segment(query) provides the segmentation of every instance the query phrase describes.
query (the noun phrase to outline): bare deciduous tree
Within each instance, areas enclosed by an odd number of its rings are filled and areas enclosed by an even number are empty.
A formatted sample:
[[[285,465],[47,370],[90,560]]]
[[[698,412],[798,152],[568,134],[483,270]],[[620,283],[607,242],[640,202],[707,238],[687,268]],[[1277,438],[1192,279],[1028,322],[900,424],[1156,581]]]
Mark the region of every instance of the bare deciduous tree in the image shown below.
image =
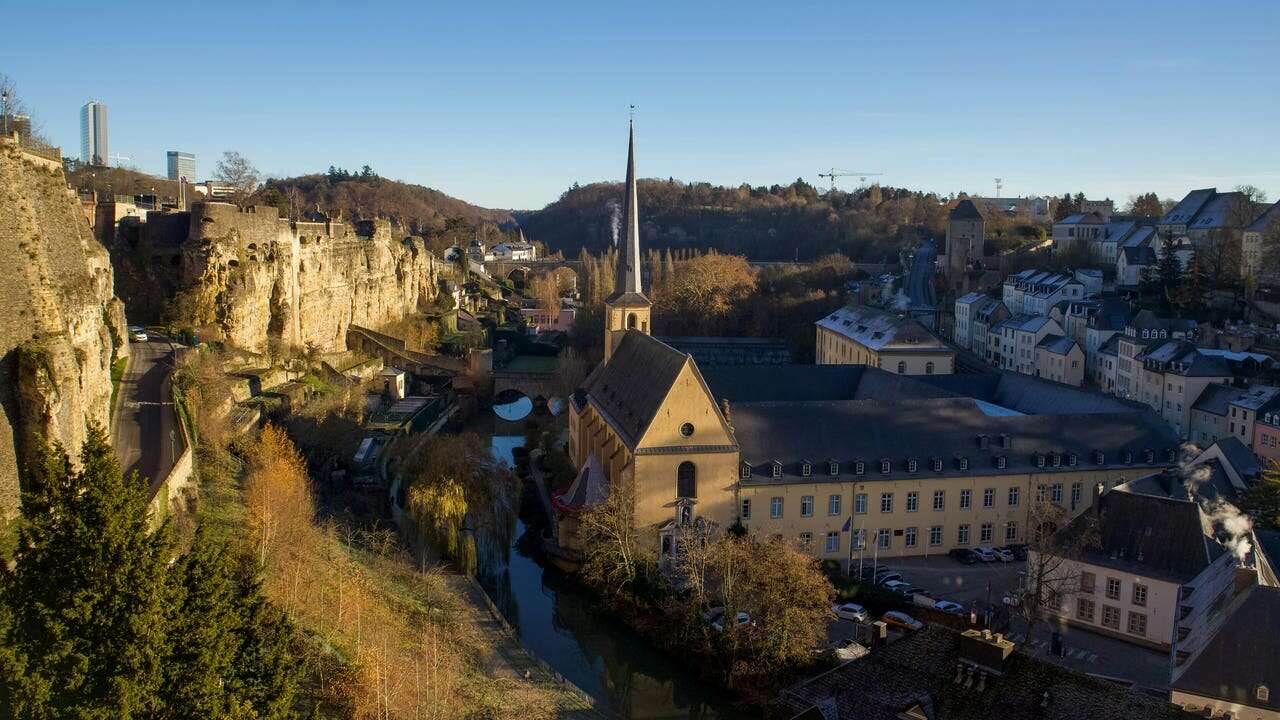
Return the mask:
[[[1081,589],[1081,567],[1079,563],[1085,552],[1096,544],[1098,536],[1097,518],[1092,509],[1073,520],[1065,507],[1043,500],[1035,500],[1030,509],[1028,535],[1028,562],[1023,586],[1012,593],[1018,600],[1013,610],[1026,622],[1029,634],[1041,622],[1047,622],[1058,614]]]
[[[260,180],[260,175],[258,171],[246,158],[236,151],[225,151],[222,158],[216,166],[215,177],[220,181],[234,188],[233,200],[240,205],[244,204],[257,188]]]

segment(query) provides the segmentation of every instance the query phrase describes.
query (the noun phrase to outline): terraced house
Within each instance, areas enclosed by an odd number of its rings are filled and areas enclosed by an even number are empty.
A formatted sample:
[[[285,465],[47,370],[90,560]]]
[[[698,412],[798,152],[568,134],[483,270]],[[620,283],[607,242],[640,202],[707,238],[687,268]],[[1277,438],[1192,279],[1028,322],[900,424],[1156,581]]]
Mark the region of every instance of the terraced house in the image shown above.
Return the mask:
[[[621,263],[617,285],[624,292],[606,301],[606,358],[572,395],[569,410],[570,457],[579,470],[574,483],[555,499],[561,547],[580,550],[576,519],[622,483],[635,483],[635,519],[664,553],[672,552],[682,527],[701,521],[723,528],[739,523],[752,533],[790,537],[820,557],[848,562],[859,551],[888,556],[931,555],[955,548],[1026,540],[1031,506],[1042,499],[1077,513],[1089,505],[1094,486],[1110,487],[1174,463],[1178,438],[1141,405],[1013,374],[909,376],[867,365],[743,365],[700,368],[694,359],[649,335],[647,304],[639,279],[639,264]],[[625,257],[640,257],[633,170],[628,168]]]

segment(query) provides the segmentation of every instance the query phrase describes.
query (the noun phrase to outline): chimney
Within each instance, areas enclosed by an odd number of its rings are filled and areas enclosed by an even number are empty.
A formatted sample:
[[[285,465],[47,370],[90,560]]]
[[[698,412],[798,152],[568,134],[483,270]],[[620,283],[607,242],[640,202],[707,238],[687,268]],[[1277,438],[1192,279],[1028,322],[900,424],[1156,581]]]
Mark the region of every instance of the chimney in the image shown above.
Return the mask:
[[[1013,652],[1015,644],[999,634],[995,634],[990,631],[970,629],[961,633],[959,653],[959,658],[961,662],[977,669],[997,675],[1003,675],[1007,659]]]
[[[1100,516],[1102,509],[1102,499],[1106,492],[1105,485],[1101,482],[1095,483],[1094,492],[1094,497],[1092,506],[1095,516]]]

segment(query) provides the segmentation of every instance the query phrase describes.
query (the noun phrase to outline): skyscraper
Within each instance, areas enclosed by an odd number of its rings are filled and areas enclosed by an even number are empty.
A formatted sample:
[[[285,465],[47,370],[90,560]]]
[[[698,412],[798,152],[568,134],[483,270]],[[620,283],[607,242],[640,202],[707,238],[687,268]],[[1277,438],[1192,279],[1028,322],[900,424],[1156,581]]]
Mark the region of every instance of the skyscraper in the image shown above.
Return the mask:
[[[171,180],[185,179],[188,183],[194,183],[196,179],[196,159],[194,154],[171,150],[167,152],[167,177]]]
[[[102,166],[108,165],[107,114],[107,108],[105,104],[94,101],[90,101],[81,108],[81,161],[87,165]]]

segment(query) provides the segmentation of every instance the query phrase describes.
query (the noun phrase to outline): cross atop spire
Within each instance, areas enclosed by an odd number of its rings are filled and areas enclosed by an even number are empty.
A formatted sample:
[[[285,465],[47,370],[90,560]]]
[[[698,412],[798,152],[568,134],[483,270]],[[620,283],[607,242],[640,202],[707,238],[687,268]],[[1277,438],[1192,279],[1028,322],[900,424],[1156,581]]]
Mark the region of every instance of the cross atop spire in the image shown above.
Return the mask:
[[[619,248],[619,253],[614,296],[635,293],[643,297],[639,235],[638,204],[634,150],[634,119],[629,120],[629,141],[623,214],[624,230],[623,247]]]

